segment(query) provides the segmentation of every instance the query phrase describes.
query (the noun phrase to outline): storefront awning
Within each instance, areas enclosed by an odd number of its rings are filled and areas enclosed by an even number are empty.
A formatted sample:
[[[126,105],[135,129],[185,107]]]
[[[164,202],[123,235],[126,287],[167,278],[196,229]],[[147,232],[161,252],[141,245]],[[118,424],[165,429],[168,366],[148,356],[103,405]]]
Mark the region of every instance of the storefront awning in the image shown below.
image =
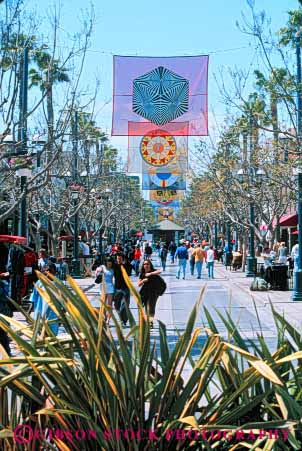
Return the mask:
[[[0,242],[13,243],[26,245],[27,240],[26,237],[9,235],[0,235]]]
[[[282,216],[279,221],[279,225],[282,227],[296,227],[298,223],[298,216],[295,212],[295,214],[287,215]]]

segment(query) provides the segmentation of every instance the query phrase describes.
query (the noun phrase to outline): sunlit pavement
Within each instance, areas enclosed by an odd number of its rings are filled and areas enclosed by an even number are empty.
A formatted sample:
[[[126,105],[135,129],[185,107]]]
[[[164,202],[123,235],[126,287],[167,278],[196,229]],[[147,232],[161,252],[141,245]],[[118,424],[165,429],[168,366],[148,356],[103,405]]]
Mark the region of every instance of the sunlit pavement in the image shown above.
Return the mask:
[[[255,340],[260,332],[266,337],[267,342],[273,346],[276,334],[270,312],[269,304],[265,305],[265,301],[256,301],[260,324],[259,324],[251,295],[248,291],[248,287],[252,280],[246,280],[244,273],[233,274],[228,271],[220,264],[215,265],[215,279],[209,279],[204,265],[201,279],[197,279],[197,275],[191,276],[188,264],[185,280],[176,278],[177,265],[168,263],[166,270],[162,275],[167,283],[167,289],[164,295],[159,298],[157,305],[154,326],[152,337],[159,347],[159,336],[158,319],[165,324],[168,336],[169,348],[173,349],[178,340],[179,335],[183,332],[191,311],[201,295],[202,289],[205,285],[205,290],[195,326],[203,328],[192,351],[192,357],[197,356],[206,337],[203,327],[208,326],[203,307],[208,309],[219,332],[227,339],[228,334],[222,319],[219,317],[219,313],[226,318],[228,312],[233,321],[239,328],[244,338]],[[93,305],[98,306],[98,289],[95,285],[92,289],[88,289],[87,294]],[[133,315],[137,318],[137,308],[133,298],[130,305]],[[151,259],[156,268],[161,267],[157,258]],[[132,277],[133,282],[137,287],[137,277]]]
[[[200,309],[197,316],[196,325],[202,328],[208,327],[204,307],[208,309],[220,334],[227,339],[228,334],[220,314],[226,317],[228,313],[246,340],[256,340],[259,332],[265,337],[269,346],[273,347],[276,337],[276,333],[271,311],[270,301],[278,312],[285,316],[288,321],[300,330],[302,326],[302,303],[290,301],[291,291],[252,292],[248,289],[253,279],[246,278],[242,271],[232,272],[228,270],[220,263],[215,263],[214,279],[208,280],[206,269],[204,265],[201,279],[197,279],[197,275],[191,276],[188,264],[185,280],[176,278],[177,264],[172,264],[168,262],[166,270],[162,275],[167,283],[167,289],[164,295],[159,298],[157,305],[154,326],[152,336],[156,343],[159,344],[159,336],[158,319],[165,324],[167,331],[169,346],[172,351],[180,335],[183,331],[192,309],[200,297],[202,289],[205,285],[205,290]],[[95,307],[99,307],[99,286],[94,284],[94,278],[77,279],[77,281]],[[200,346],[206,338],[203,329],[200,335],[193,349],[192,356],[198,355]],[[134,316],[137,317],[137,310],[135,301],[131,299],[130,307]],[[156,268],[160,267],[160,261],[156,258],[151,259]],[[137,286],[138,277],[132,276],[133,283]],[[13,316],[17,319],[22,320],[22,316],[17,313]],[[60,330],[60,334],[65,331]]]
[[[265,337],[266,343],[272,351],[276,342],[276,332],[270,304],[292,324],[300,330],[302,326],[302,303],[291,301],[291,291],[252,292],[248,289],[253,279],[248,278],[240,271],[235,272],[228,270],[220,263],[215,262],[214,279],[209,280],[206,269],[204,264],[201,280],[196,275],[190,276],[189,265],[187,267],[186,279],[176,279],[177,265],[168,263],[166,270],[162,274],[167,283],[167,291],[158,301],[156,309],[154,328],[151,336],[159,347],[159,331],[157,319],[165,324],[167,331],[169,346],[172,351],[180,335],[183,331],[192,309],[200,297],[201,291],[205,285],[205,289],[200,309],[197,316],[196,325],[202,328],[201,332],[192,352],[193,357],[197,356],[206,337],[203,327],[208,326],[204,310],[205,306],[212,317],[219,332],[224,338],[228,338],[228,333],[222,319],[219,314],[226,318],[228,314],[239,329],[248,346],[249,340],[256,341],[259,334]],[[86,292],[96,306],[98,302],[95,298],[96,287]],[[133,298],[130,305],[134,316],[137,316],[137,310]],[[160,267],[158,258],[153,258],[153,263],[156,267]],[[131,277],[136,285],[137,277]],[[185,369],[189,373],[190,367]]]

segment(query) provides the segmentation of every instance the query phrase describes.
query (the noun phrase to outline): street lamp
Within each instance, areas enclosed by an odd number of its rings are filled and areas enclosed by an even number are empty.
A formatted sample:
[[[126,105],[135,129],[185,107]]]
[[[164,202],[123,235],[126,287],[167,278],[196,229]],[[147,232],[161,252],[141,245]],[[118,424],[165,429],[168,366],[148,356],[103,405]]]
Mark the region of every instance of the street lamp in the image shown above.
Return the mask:
[[[147,240],[146,239],[146,236],[147,232],[146,228],[147,224],[146,220],[143,218],[140,220],[143,233],[143,239]]]
[[[38,134],[37,134],[32,137],[32,144],[35,148],[36,146],[36,157],[37,155],[36,171],[39,172],[41,167],[41,155],[43,148],[47,141],[46,138]]]
[[[225,257],[225,265],[226,267],[231,265],[232,260],[232,256],[231,241],[231,226],[229,221],[227,221],[226,228],[227,228],[226,233],[227,242],[228,244],[226,253]]]
[[[254,207],[254,202],[250,194],[249,196],[250,200],[250,217],[249,240],[249,255],[247,258],[247,268],[246,277],[256,277],[257,271],[257,260],[255,256],[254,235],[255,216]],[[257,169],[252,167],[239,169],[237,173],[237,177],[240,183],[247,183],[252,190],[254,190],[259,182],[261,182],[265,176],[265,172],[262,168]]]
[[[214,246],[216,250],[218,246],[218,225],[216,220],[214,223]]]
[[[130,206],[127,202],[124,207],[124,214],[122,224],[122,242],[124,247],[126,243],[126,229],[127,215],[128,211],[130,211]]]
[[[110,188],[106,188],[103,192],[97,195],[97,199],[99,202],[100,207],[99,218],[99,241],[98,252],[100,259],[100,263],[103,264],[103,233],[104,235],[103,218],[101,201],[104,200],[106,201],[106,214],[108,210],[108,203],[109,199],[112,194],[112,190]],[[91,192],[95,192],[94,188]]]
[[[297,267],[293,274],[293,290],[292,299],[295,301],[302,301],[302,173],[300,169],[298,172],[298,192],[297,196],[298,224],[298,257],[296,263]],[[302,100],[301,96],[302,92],[301,87],[301,41],[301,33],[299,30],[296,34],[296,46],[297,68],[297,138],[299,149],[299,158],[301,161],[301,149],[300,151],[302,132]]]
[[[76,211],[74,217],[74,232],[73,249],[73,258],[71,264],[71,274],[73,278],[80,278],[81,276],[80,271],[79,248],[79,239],[78,235],[79,231],[78,214],[77,210],[79,197],[80,197],[80,188],[78,185],[74,185],[70,187],[71,191],[71,200],[73,201],[73,205]]]
[[[27,123],[28,101],[28,55],[29,49],[25,46],[23,53],[23,57],[22,78],[20,86],[21,101],[19,130],[21,145],[20,153],[25,154],[27,153]],[[25,175],[21,175],[20,181],[22,198],[20,206],[20,216],[19,231],[19,235],[26,237],[27,235],[27,207],[26,192],[27,178]]]
[[[81,278],[80,269],[80,261],[78,257],[78,252],[79,242],[78,238],[79,228],[79,223],[78,202],[81,186],[77,185],[79,176],[78,167],[78,112],[79,111],[75,110],[71,125],[72,127],[72,133],[73,141],[72,139],[73,165],[73,169],[72,174],[74,185],[70,186],[71,192],[71,196],[75,210],[74,219],[74,235],[73,248],[74,246],[73,258],[71,266],[71,275],[75,278]]]
[[[6,152],[4,153],[15,155],[16,153],[15,145],[16,143],[13,136],[14,135],[8,134],[2,139],[1,144],[1,148]],[[14,235],[18,235],[19,230],[18,229],[18,220],[19,216],[17,211],[14,211],[13,216],[13,233]]]

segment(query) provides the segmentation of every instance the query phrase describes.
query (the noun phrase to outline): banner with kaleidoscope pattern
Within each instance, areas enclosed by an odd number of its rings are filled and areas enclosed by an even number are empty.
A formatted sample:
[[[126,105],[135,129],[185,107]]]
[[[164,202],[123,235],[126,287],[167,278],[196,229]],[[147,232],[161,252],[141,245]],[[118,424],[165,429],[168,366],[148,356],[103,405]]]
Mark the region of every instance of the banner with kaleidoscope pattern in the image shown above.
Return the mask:
[[[173,136],[208,136],[208,55],[201,56],[167,57],[150,57],[114,56],[113,120],[112,125],[112,136],[144,136],[152,129],[158,131],[158,135],[164,130]],[[133,125],[128,127],[129,121]]]
[[[163,130],[159,136],[157,130],[150,130],[145,136],[128,136],[128,143],[127,173],[140,173],[152,175],[162,173],[171,173],[175,175],[185,174],[188,169],[188,136],[172,136]]]

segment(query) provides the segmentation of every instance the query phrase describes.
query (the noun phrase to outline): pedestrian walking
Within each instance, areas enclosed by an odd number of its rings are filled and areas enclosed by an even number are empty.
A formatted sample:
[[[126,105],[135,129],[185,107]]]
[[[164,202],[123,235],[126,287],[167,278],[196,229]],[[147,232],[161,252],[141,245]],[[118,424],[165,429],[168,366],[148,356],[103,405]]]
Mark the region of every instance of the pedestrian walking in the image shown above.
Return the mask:
[[[105,259],[105,265],[102,265],[97,268],[95,274],[96,277],[101,274],[102,274],[104,278],[105,292],[105,303],[108,308],[112,310],[113,295],[115,290],[114,281],[114,271],[113,267],[114,261],[111,257]],[[110,311],[107,311],[105,315],[107,324],[109,321],[111,316]],[[102,285],[100,285],[100,296],[102,291]]]
[[[223,248],[221,245],[217,250],[217,261],[223,263],[223,255],[224,253]]]
[[[166,269],[166,263],[168,252],[167,246],[163,244],[162,244],[160,249],[159,254],[161,261],[161,263],[163,271],[167,270]]]
[[[129,308],[130,300],[130,292],[128,287],[124,279],[121,268],[123,266],[129,276],[130,276],[132,271],[132,267],[129,263],[125,261],[124,256],[121,252],[116,255],[116,262],[114,266],[114,270],[115,290],[113,299],[116,310],[117,310],[121,320],[124,327],[127,325],[128,319],[127,309],[126,304]]]
[[[127,251],[125,253],[126,257],[129,262],[132,262],[134,258],[135,251],[135,247],[130,245],[127,247]]]
[[[133,265],[134,270],[137,277],[139,274],[139,268],[140,262],[142,255],[141,248],[140,250],[140,245],[137,245],[134,252]]]
[[[39,270],[43,272],[46,267],[48,266],[49,260],[47,256],[46,250],[44,249],[40,249],[38,253],[38,266]]]
[[[105,249],[105,256],[108,257],[111,255],[112,251],[112,245],[110,244],[108,244]]]
[[[213,246],[209,246],[209,248],[206,252],[206,258],[208,273],[208,277],[213,279],[214,277],[214,260],[215,258],[214,253]]]
[[[58,260],[60,261],[56,264],[57,270],[57,274],[59,279],[63,281],[67,280],[66,279],[66,275],[69,275],[69,269],[68,264],[64,258],[63,257],[59,257]]]
[[[54,312],[38,291],[36,287],[38,287],[44,291],[44,287],[40,280],[39,280],[34,288],[30,298],[30,302],[32,302],[34,306],[34,320],[38,320],[37,319],[39,315],[45,320],[50,321],[58,318],[57,314]],[[48,265],[43,267],[43,271],[47,272],[55,277],[57,270],[56,265],[53,263],[51,261]],[[58,333],[59,326],[58,321],[50,325],[50,328],[55,335],[59,334]]]
[[[80,250],[80,254],[79,255],[81,259],[81,264],[82,270],[84,273],[84,277],[90,277],[92,276],[91,272],[91,268],[90,247],[88,243],[84,240],[80,239],[79,246]]]
[[[197,272],[197,279],[201,279],[202,269],[203,264],[205,257],[205,252],[200,243],[198,243],[196,248],[194,249],[192,254],[195,258],[195,264]]]
[[[294,245],[291,251],[291,256],[293,260],[294,264],[294,272],[298,271],[299,265],[299,261],[298,263],[299,257],[299,245],[298,243]]]
[[[151,257],[153,250],[152,252],[152,248],[150,244],[151,243],[147,243],[144,250],[144,259],[150,259],[151,261]]]
[[[181,271],[183,272],[183,279],[185,279],[186,273],[186,266],[188,258],[188,252],[186,247],[184,243],[184,241],[180,241],[179,246],[176,250],[175,255],[175,259],[178,259],[178,270],[176,278],[179,279]]]
[[[169,245],[168,249],[170,253],[171,264],[175,263],[174,262],[175,256],[175,254],[177,247],[176,245],[172,240]]]
[[[155,270],[151,261],[146,258],[143,263],[142,269],[139,278],[138,284],[141,288],[140,293],[141,299],[146,311],[149,315],[150,319],[150,327],[153,327],[153,322],[155,314],[155,310],[157,301],[160,294],[158,290],[158,281],[156,277],[161,273],[161,270]]]
[[[194,248],[194,244],[190,245],[189,243],[189,246],[185,246],[187,247],[189,261],[190,267],[190,272],[192,276],[194,275],[195,261],[195,255],[193,254]]]
[[[9,285],[7,281],[8,273],[1,273],[0,276],[0,314],[10,317],[14,316],[11,308],[9,298],[8,299],[9,291]],[[0,343],[3,347],[8,356],[11,356],[10,344],[10,340],[8,334],[4,329],[0,327]],[[4,358],[4,355],[1,356]]]

